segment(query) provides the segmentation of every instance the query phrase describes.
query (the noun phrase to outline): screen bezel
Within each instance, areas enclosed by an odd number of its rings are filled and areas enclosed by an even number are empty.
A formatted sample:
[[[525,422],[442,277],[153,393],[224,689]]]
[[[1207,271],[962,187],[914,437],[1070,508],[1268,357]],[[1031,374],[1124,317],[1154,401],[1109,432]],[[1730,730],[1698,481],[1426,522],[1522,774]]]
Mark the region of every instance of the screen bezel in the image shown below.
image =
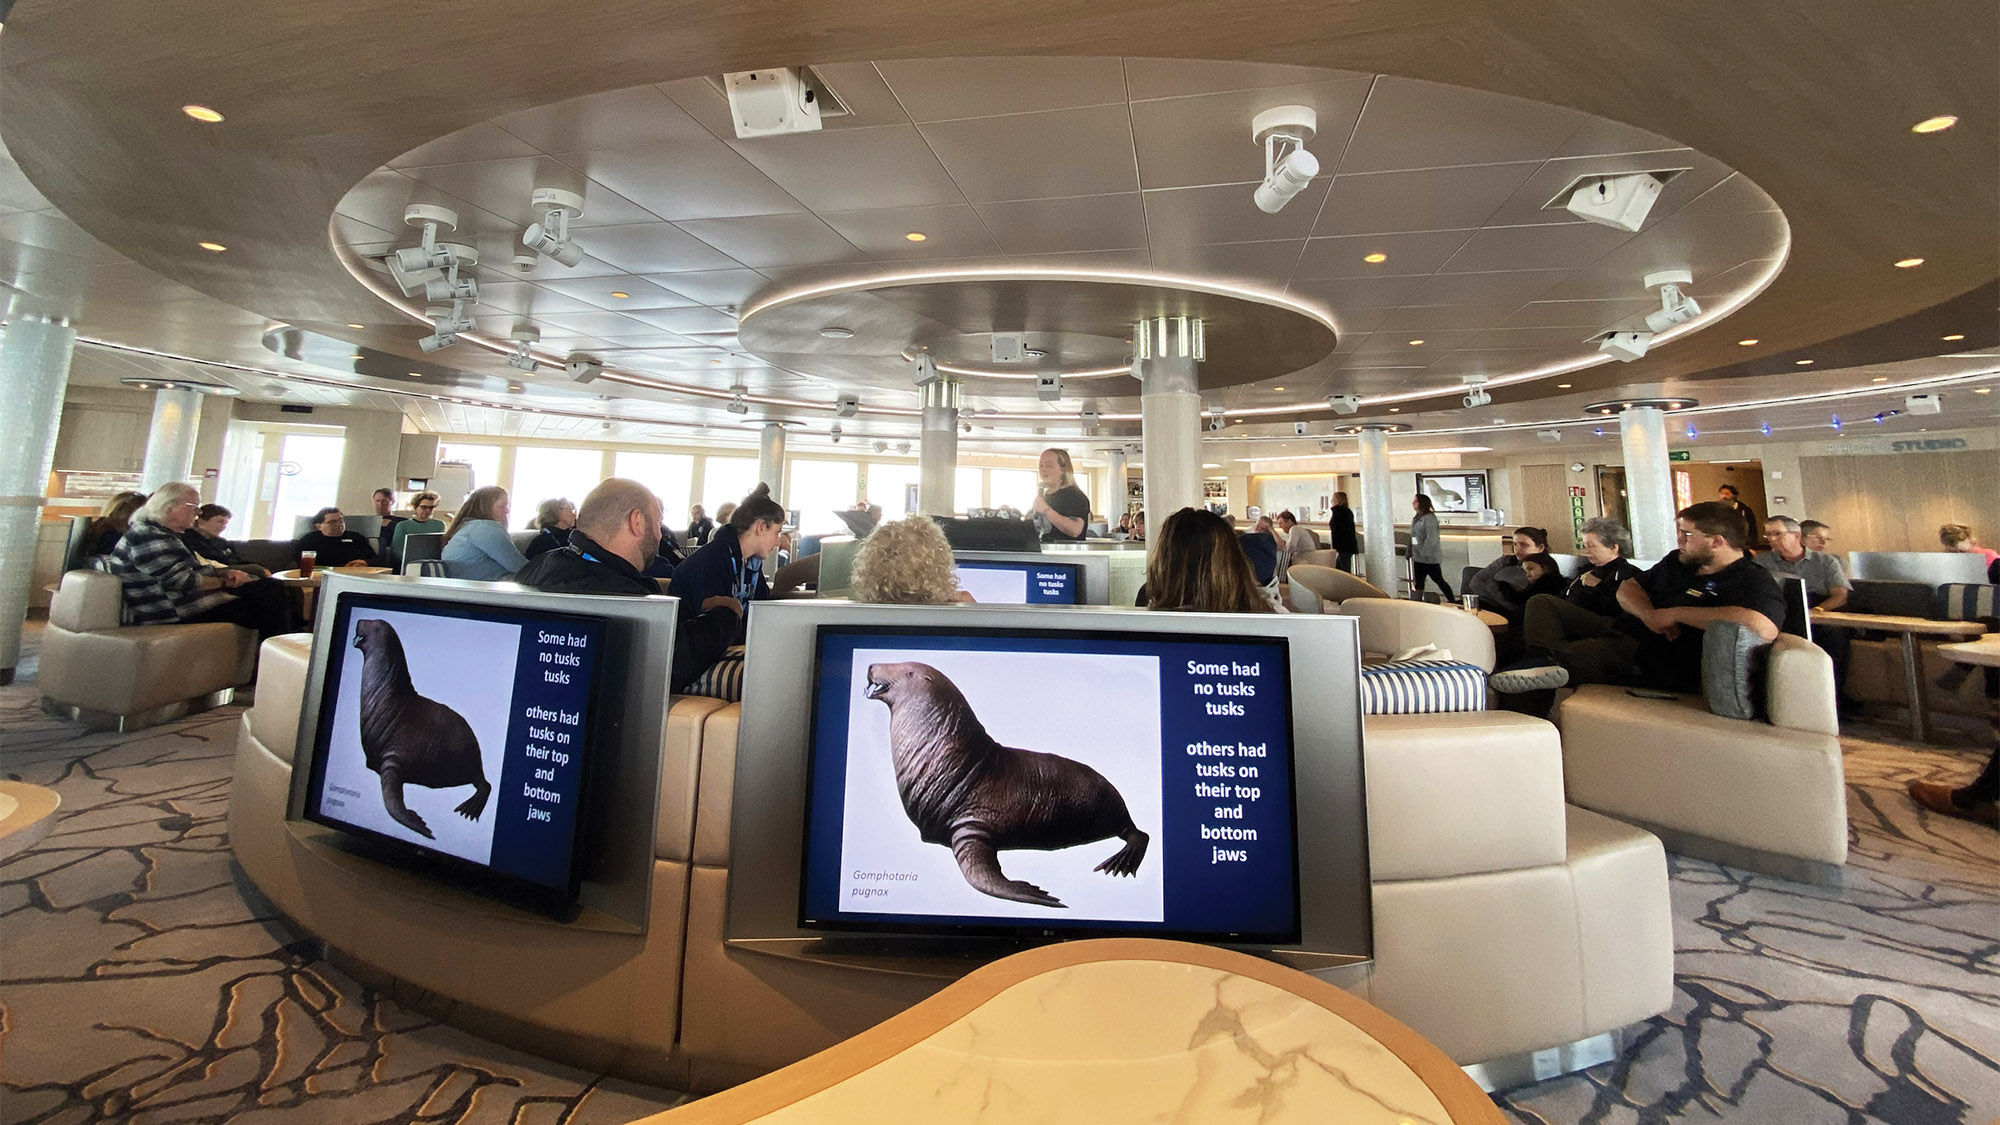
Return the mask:
[[[1220,930],[1182,930],[1142,923],[1091,923],[1037,925],[1031,922],[931,920],[923,916],[877,921],[840,911],[828,919],[809,918],[810,872],[814,840],[813,817],[817,804],[814,786],[820,760],[819,727],[822,645],[831,636],[990,638],[1003,640],[1118,641],[1132,644],[1206,642],[1268,647],[1281,659],[1288,695],[1291,690],[1291,648],[1286,638],[1187,633],[1157,636],[1124,631],[989,627],[958,628],[939,625],[904,627],[882,624],[822,623],[813,630],[811,653],[811,701],[808,719],[805,791],[806,823],[802,826],[797,921],[801,929],[823,932],[1012,938],[1020,939],[1140,936],[1225,944],[1292,944],[1301,939],[1301,915],[1296,746],[1293,708],[1285,712],[1287,814],[1292,848],[1290,856],[1290,925],[1288,931],[1273,933]],[[1157,845],[1164,856],[1164,839]]]
[[[371,856],[531,910],[558,915],[571,911],[579,899],[587,845],[593,831],[591,797],[604,742],[606,649],[614,631],[610,620],[590,614],[498,604],[345,591],[330,612],[331,644],[317,678],[319,713],[313,718],[312,759],[306,779],[301,817],[361,843]],[[487,619],[503,615],[595,628],[599,641],[586,702],[586,728],[579,744],[580,764],[565,883],[559,889],[328,816],[320,811],[341,672],[353,649],[344,641],[351,628],[353,614],[360,609],[378,609],[469,619]],[[494,799],[497,816],[499,782],[496,778]]]
[[[962,555],[954,557],[954,571],[968,565],[976,569],[983,568],[1016,572],[1023,572],[1038,568],[1061,568],[1068,574],[1073,600],[1067,603],[1057,602],[987,603],[983,604],[1058,605],[1075,605],[1088,604],[1085,583],[1085,568],[1081,562],[1065,561],[1044,561],[1038,558],[1035,562],[976,558]]]
[[[1058,549],[1028,552],[953,550],[954,565],[961,561],[1017,562],[1040,565],[1075,565],[1080,567],[1078,605],[1110,605],[1110,551],[1088,547],[1056,545]],[[1043,610],[1060,607],[1044,604],[1024,607]]]

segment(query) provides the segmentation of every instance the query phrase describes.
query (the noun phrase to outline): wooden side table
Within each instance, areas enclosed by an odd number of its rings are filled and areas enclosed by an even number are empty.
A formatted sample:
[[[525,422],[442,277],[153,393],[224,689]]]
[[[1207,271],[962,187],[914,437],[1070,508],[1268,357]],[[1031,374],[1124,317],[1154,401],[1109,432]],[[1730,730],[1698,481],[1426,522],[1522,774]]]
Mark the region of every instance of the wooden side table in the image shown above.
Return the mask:
[[[1918,637],[1963,641],[1980,637],[1986,632],[1983,623],[1967,621],[1945,621],[1909,617],[1815,610],[1811,612],[1812,623],[1840,626],[1854,629],[1896,633],[1900,636],[1907,699],[1909,704],[1911,738],[1924,743],[1928,738],[1928,702]]]

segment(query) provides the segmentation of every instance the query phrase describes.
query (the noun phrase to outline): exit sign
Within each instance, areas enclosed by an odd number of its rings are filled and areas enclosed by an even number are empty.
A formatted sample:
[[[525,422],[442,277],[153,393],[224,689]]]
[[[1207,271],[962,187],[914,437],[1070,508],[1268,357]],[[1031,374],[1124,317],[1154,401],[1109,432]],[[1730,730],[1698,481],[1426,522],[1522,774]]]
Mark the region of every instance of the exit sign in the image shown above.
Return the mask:
[[[1691,451],[1687,450],[1674,450],[1669,452],[1669,458],[1670,462],[1687,462],[1691,461]]]

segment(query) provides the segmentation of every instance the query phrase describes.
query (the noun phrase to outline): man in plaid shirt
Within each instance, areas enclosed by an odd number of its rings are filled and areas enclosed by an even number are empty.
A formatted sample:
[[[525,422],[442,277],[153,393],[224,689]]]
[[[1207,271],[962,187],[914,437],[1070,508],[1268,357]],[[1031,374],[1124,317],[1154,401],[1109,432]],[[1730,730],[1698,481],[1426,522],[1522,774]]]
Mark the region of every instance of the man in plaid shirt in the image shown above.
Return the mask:
[[[135,625],[224,621],[256,629],[260,639],[288,631],[290,616],[281,584],[233,569],[219,571],[203,567],[181,537],[196,520],[200,503],[198,491],[183,482],[173,482],[160,486],[134,516],[131,527],[110,557],[108,570],[122,581],[128,621]]]

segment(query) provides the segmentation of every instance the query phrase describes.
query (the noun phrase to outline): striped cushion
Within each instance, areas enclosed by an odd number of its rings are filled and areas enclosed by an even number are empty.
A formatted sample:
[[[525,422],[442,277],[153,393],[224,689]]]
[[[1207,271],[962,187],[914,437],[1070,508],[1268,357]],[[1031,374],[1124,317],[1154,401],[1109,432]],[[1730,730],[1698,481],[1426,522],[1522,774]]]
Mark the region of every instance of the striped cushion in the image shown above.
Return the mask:
[[[2000,605],[1996,605],[1996,592],[2000,592],[2000,587],[1984,583],[1947,583],[1939,586],[1940,618],[1944,620],[1966,621],[2000,617]]]
[[[1419,659],[1363,666],[1361,674],[1363,712],[1367,715],[1387,715],[1486,710],[1487,680],[1485,671],[1478,665],[1456,661]]]
[[[687,686],[683,694],[713,697],[730,701],[741,701],[744,667],[744,659],[739,650],[737,654],[724,656]]]

